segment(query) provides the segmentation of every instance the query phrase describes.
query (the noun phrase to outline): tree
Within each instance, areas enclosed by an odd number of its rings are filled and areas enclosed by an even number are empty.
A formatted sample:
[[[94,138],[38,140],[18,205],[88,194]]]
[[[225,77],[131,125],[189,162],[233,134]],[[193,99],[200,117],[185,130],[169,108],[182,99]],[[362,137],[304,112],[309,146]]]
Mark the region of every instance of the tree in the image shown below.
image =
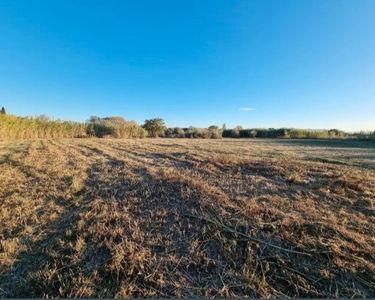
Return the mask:
[[[164,133],[166,137],[175,138],[183,138],[185,137],[185,133],[183,129],[178,127],[173,127],[175,128],[169,128],[164,131]]]
[[[4,114],[5,116],[6,112],[6,111],[4,107],[2,107],[0,113],[0,114]]]
[[[88,121],[89,123],[98,124],[101,122],[101,118],[97,116],[91,116],[89,120]]]
[[[145,120],[143,127],[145,129],[146,129],[150,137],[157,137],[163,135],[166,127],[165,126],[164,120],[160,118],[153,118],[155,119],[151,119]]]
[[[123,117],[119,116],[112,116],[110,117],[106,117],[102,119],[104,122],[108,122],[108,123],[117,125],[126,124],[127,122]]]
[[[208,130],[210,138],[221,138],[222,136],[223,130],[218,127],[219,126],[213,125],[209,127]]]

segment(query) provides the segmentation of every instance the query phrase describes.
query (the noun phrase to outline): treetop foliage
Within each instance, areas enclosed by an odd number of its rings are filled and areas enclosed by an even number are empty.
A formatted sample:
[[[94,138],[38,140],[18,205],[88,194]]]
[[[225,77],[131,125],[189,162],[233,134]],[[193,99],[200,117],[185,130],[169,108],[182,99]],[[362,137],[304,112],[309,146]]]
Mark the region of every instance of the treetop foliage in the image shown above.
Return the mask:
[[[163,136],[166,128],[164,120],[160,118],[155,118],[153,119],[149,119],[145,120],[143,127],[146,131],[147,130],[149,136],[152,137],[156,137]]]

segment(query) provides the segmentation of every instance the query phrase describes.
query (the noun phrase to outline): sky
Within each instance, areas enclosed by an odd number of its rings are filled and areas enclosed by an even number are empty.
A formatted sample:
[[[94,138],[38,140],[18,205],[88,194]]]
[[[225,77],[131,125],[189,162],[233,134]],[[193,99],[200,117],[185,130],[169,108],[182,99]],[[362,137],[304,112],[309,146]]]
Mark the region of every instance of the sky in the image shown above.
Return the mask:
[[[239,125],[250,128],[259,127],[337,128],[350,131],[361,130],[375,130],[375,0],[273,0],[204,0],[139,0],[135,1],[117,0],[0,0],[0,106],[5,106],[8,112],[17,115],[35,115],[46,114],[54,118],[83,121],[92,116],[119,116],[142,123],[146,119],[157,117],[164,118],[167,126],[204,126],[225,124],[229,128]]]

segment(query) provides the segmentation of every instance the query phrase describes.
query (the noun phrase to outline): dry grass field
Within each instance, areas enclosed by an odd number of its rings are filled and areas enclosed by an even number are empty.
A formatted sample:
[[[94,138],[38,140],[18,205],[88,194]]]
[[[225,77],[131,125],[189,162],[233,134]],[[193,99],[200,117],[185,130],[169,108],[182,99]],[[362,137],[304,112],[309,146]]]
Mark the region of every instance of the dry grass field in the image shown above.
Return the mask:
[[[215,297],[249,296],[254,297],[375,297],[375,144],[354,141],[262,140],[200,140],[156,139],[134,140],[94,139],[62,139],[0,142],[0,297],[192,297],[196,296]]]

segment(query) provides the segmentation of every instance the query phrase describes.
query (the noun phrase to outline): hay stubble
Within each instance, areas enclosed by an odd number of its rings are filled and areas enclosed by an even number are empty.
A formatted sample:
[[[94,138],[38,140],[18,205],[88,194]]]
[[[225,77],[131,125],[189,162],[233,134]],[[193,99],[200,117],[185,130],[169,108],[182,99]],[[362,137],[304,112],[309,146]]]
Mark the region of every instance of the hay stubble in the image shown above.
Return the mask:
[[[130,296],[153,297],[189,297],[193,296],[222,297],[248,296],[257,297],[293,296],[298,297],[375,297],[375,217],[373,203],[375,195],[375,150],[370,147],[342,147],[338,145],[317,145],[301,142],[221,140],[167,140],[58,139],[0,143],[0,296],[25,297],[125,297]]]

